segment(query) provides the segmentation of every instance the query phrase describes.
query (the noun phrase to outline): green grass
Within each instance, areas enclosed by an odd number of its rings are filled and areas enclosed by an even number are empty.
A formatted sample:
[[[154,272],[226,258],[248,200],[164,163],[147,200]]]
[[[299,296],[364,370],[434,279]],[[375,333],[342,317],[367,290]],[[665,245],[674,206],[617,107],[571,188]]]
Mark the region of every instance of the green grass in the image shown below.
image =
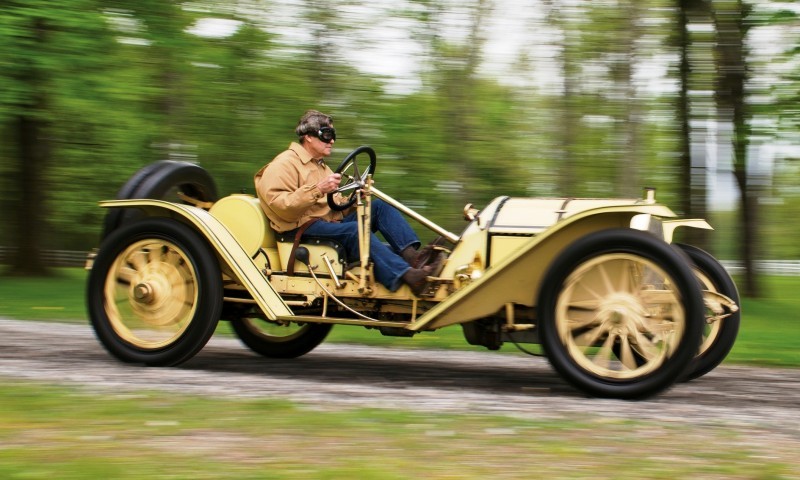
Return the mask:
[[[0,275],[0,316],[22,319],[30,319],[39,320],[52,319],[68,321],[85,321],[87,317],[85,305],[85,285],[88,272],[80,268],[59,268],[54,270],[54,276],[38,278],[23,278]]]
[[[316,479],[497,478],[501,479],[566,478],[622,479],[632,477],[658,479],[691,478],[791,478],[800,467],[792,442],[763,441],[771,433],[754,427],[740,430],[735,426],[674,424],[609,418],[590,414],[576,414],[568,420],[526,419],[494,416],[429,414],[375,409],[312,410],[277,400],[226,400],[158,393],[107,393],[18,382],[3,382],[0,394],[0,478],[16,479],[176,478],[181,479]]]
[[[800,291],[800,277],[762,277],[765,299],[743,299],[741,329],[733,350],[726,361],[730,363],[791,367],[800,367],[800,350],[796,347],[800,341],[800,297],[796,292]],[[81,268],[57,269],[57,275],[51,278],[27,279],[0,276],[0,316],[21,319],[52,320],[85,323],[87,318],[85,307],[85,287],[87,272]],[[355,327],[336,326],[330,336],[329,341],[418,348],[453,348],[479,350],[483,348],[467,345],[458,326],[448,327],[435,332],[424,332],[412,338],[383,337],[378,331]],[[224,322],[218,330],[225,335],[230,330]],[[513,345],[505,344],[503,351],[517,351]]]
[[[732,351],[726,361],[734,363],[741,363],[758,365],[800,367],[800,302],[800,277],[789,277],[771,276],[762,278],[763,284],[764,298],[757,299],[743,298],[742,303],[742,317],[739,335]]]

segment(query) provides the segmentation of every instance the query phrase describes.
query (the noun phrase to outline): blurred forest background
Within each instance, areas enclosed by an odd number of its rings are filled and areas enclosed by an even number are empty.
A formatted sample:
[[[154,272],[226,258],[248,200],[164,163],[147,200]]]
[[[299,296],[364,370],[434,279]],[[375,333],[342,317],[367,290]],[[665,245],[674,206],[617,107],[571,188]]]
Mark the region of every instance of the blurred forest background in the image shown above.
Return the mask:
[[[754,260],[800,258],[797,218],[800,213],[800,5],[762,0],[400,0],[391,2],[326,1],[0,0],[0,245],[16,249],[12,272],[38,275],[48,270],[39,253],[45,249],[87,250],[98,245],[103,214],[96,201],[115,197],[120,186],[140,167],[160,159],[195,161],[211,172],[221,194],[253,191],[252,174],[290,143],[298,117],[309,107],[333,114],[338,137],[330,163],[333,168],[354,148],[367,143],[378,151],[377,181],[381,189],[453,232],[462,230],[461,209],[467,201],[481,206],[497,195],[536,196],[639,196],[644,185],[658,188],[657,198],[685,216],[708,218],[718,231],[682,239],[708,249],[719,258],[743,260],[747,269],[743,294],[758,295]]]

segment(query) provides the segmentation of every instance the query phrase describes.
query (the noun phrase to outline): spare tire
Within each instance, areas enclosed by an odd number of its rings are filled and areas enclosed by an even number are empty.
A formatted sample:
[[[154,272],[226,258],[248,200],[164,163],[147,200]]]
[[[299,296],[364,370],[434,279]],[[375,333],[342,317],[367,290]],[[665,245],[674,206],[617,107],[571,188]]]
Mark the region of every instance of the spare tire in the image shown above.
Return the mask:
[[[117,191],[116,199],[130,199],[137,188],[141,185],[142,181],[153,173],[157,169],[163,166],[163,162],[155,162],[143,167],[134,173],[122,187]],[[111,209],[104,218],[103,231],[101,236],[101,240],[106,238],[110,233],[120,227],[122,223],[121,220],[123,210],[119,209]]]
[[[209,173],[197,164],[180,161],[164,160],[147,165],[135,173],[118,191],[116,199],[156,199],[165,200],[177,203],[186,203],[178,197],[178,192],[203,202],[212,202],[218,199],[216,185]],[[136,209],[127,208],[123,209],[110,209],[105,218],[102,239],[121,226],[143,217],[142,213]]]

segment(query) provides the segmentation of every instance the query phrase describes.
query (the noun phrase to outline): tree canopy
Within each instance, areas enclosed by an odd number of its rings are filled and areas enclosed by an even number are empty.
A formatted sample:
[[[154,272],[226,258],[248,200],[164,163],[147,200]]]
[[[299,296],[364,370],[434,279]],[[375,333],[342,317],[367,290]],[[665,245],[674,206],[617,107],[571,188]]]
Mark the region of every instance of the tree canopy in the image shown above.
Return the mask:
[[[754,126],[759,144],[797,142],[798,43],[787,26],[796,26],[798,13],[769,2],[679,0],[551,1],[523,5],[505,0],[411,0],[383,6],[345,0],[330,1],[323,15],[313,2],[198,2],[63,0],[5,0],[0,11],[0,195],[8,208],[1,210],[0,244],[25,249],[26,261],[17,268],[40,272],[36,252],[41,248],[88,249],[96,245],[104,214],[95,202],[111,197],[133,172],[156,159],[180,159],[198,162],[212,173],[222,193],[252,191],[252,173],[290,143],[297,118],[310,107],[332,114],[339,133],[332,164],[359,145],[370,144],[378,151],[380,188],[451,230],[461,229],[460,208],[468,201],[480,206],[498,195],[583,196],[636,196],[645,185],[659,188],[659,198],[685,214],[717,217],[726,229],[709,248],[723,258],[741,257],[741,251],[729,245],[740,229],[754,228],[750,242],[766,241],[759,257],[797,257],[797,246],[756,236],[758,230],[781,232],[780,220],[798,209],[797,167],[791,152],[772,159],[773,175],[742,184],[741,177],[752,178]],[[757,29],[782,32],[787,48],[775,57],[746,55],[749,39]],[[753,193],[779,199],[781,204],[735,221],[725,212],[742,209],[732,202]],[[725,203],[705,204],[717,178],[732,171],[741,181]],[[731,43],[731,25],[740,28],[740,54],[722,47]],[[736,96],[754,108],[736,117]],[[715,171],[709,166],[711,148],[717,148]],[[738,77],[743,90],[730,90]],[[389,73],[374,73],[381,64]]]

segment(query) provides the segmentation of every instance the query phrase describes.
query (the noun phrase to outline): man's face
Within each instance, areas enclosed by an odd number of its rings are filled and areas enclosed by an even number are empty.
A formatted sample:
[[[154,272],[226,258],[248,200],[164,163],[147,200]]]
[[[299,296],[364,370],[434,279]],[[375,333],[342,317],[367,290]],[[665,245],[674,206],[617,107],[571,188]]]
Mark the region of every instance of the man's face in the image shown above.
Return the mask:
[[[332,139],[330,142],[326,142],[320,139],[315,135],[308,134],[305,138],[304,146],[308,152],[312,155],[313,158],[323,158],[331,155],[332,145],[336,141]]]

